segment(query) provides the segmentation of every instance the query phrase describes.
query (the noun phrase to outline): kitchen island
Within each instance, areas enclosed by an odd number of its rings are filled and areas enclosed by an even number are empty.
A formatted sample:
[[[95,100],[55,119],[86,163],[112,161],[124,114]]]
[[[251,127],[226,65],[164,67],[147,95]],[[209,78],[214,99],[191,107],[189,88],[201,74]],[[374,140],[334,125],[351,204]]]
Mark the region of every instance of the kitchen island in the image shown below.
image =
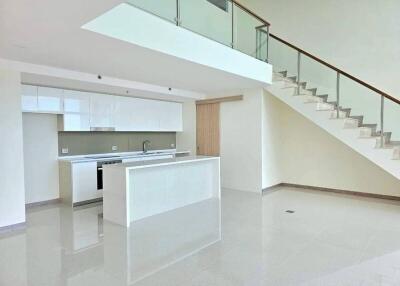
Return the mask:
[[[131,152],[84,155],[59,157],[59,176],[60,196],[63,202],[73,206],[77,206],[102,200],[103,196],[103,182],[102,168],[103,164],[118,163],[125,163],[143,161],[157,160],[185,156],[189,156],[190,152],[186,151],[178,151],[174,149],[167,150],[154,150],[146,152]]]
[[[220,162],[219,157],[194,156],[159,160],[125,163],[104,166],[103,173],[104,188],[103,189],[103,205],[104,219],[124,226],[129,227],[132,222],[204,200],[212,198],[220,198]]]

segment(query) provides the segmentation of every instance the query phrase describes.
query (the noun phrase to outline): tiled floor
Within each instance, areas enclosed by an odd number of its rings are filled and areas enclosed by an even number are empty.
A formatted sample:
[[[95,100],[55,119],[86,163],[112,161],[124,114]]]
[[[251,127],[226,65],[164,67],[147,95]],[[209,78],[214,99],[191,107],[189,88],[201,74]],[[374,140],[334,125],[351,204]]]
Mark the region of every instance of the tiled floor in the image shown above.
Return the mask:
[[[222,204],[212,200],[140,221],[128,230],[102,221],[100,204],[72,210],[65,206],[59,205],[35,208],[28,211],[28,228],[22,231],[0,234],[0,286],[35,285],[39,286],[119,285],[158,285],[162,286],[175,285],[247,285],[271,285],[372,286],[400,285],[400,203],[317,192],[298,189],[284,188],[263,196],[227,190],[223,192]],[[295,213],[286,213],[291,209]]]

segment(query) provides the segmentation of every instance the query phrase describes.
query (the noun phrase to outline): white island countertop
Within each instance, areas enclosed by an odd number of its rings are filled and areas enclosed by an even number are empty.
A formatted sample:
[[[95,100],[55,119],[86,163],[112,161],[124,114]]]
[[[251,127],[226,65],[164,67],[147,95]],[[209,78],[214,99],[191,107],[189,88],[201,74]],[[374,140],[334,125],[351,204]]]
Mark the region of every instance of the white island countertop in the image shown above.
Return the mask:
[[[157,160],[157,159],[149,161],[143,161],[124,163],[109,165],[108,165],[104,167],[111,168],[122,168],[127,170],[138,169],[153,167],[180,164],[194,162],[210,160],[219,160],[219,157],[203,156],[187,156],[185,157],[178,157],[167,159],[163,159]]]

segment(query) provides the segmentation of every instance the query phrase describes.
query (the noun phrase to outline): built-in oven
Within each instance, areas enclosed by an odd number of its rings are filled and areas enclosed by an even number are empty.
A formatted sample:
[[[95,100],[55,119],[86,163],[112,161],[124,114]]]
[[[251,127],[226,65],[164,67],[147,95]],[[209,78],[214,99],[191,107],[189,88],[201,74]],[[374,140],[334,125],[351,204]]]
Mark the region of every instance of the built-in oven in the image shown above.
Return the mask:
[[[122,163],[122,160],[111,160],[109,161],[101,161],[97,162],[97,188],[98,190],[102,190],[103,188],[103,166],[105,165]]]

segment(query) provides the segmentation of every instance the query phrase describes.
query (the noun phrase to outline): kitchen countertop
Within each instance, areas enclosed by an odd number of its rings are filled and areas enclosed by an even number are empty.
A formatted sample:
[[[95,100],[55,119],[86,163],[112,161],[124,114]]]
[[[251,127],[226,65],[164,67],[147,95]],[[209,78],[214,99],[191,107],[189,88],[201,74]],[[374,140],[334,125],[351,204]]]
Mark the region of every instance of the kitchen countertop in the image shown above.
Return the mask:
[[[106,168],[119,168],[123,170],[141,169],[144,168],[155,167],[167,165],[179,164],[195,162],[211,160],[219,160],[219,157],[203,156],[188,156],[184,157],[178,157],[169,159],[165,159],[146,161],[131,162],[104,166]]]
[[[145,155],[142,151],[130,152],[117,153],[99,154],[93,154],[73,156],[58,157],[60,162],[79,163],[87,162],[108,161],[125,159],[130,158],[137,158],[144,157],[168,155],[185,154],[190,154],[190,151],[178,151],[175,149],[170,149],[166,150],[154,150],[148,151]]]

